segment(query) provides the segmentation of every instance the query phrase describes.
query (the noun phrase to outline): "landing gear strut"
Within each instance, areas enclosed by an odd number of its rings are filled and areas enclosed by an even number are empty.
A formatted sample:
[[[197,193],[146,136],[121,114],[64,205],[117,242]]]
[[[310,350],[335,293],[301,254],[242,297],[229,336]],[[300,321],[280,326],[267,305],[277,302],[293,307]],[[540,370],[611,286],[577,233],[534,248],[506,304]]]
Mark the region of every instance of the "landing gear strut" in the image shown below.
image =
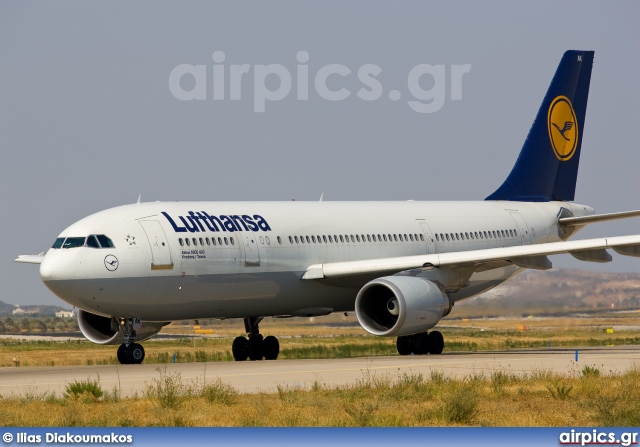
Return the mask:
[[[145,351],[142,345],[133,342],[136,336],[135,330],[133,330],[133,320],[130,318],[120,318],[118,323],[123,333],[124,339],[124,343],[120,345],[117,351],[117,358],[121,364],[141,364],[145,356]]]
[[[248,358],[251,360],[273,360],[277,359],[279,352],[279,343],[276,337],[272,336],[263,337],[259,332],[259,324],[263,318],[261,317],[244,318],[245,329],[249,338],[241,336],[235,338],[232,345],[232,352],[233,356],[236,361],[244,361]]]
[[[428,354],[441,354],[444,347],[444,338],[439,331],[433,331],[428,333],[427,332],[405,336],[398,337],[396,342],[398,353],[401,355],[408,355],[412,353],[416,355]]]

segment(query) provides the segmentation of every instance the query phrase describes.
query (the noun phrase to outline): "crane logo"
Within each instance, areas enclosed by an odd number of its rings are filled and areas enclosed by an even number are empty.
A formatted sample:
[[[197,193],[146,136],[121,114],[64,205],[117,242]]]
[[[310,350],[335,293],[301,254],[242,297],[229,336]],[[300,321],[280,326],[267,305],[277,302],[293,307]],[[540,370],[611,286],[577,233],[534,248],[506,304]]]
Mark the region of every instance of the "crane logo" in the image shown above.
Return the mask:
[[[118,259],[113,255],[107,255],[104,260],[105,267],[110,271],[114,271],[118,269],[119,263]]]
[[[566,96],[557,96],[551,103],[549,107],[547,123],[550,142],[556,156],[561,161],[566,161],[570,160],[576,151],[578,140],[578,125],[574,110],[571,102]]]

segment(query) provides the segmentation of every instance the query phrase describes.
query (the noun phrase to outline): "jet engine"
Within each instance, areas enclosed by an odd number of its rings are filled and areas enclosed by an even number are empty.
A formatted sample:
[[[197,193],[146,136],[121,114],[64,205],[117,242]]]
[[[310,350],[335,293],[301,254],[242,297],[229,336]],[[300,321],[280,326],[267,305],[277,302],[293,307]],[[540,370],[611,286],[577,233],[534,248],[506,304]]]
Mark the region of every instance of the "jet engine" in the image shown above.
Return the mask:
[[[78,310],[78,324],[81,331],[84,336],[93,343],[105,345],[118,345],[123,343],[124,338],[121,330],[119,329],[118,320],[114,318],[97,315],[82,310]],[[145,340],[158,333],[168,323],[162,322],[143,322],[141,329],[136,332],[135,341]]]
[[[366,284],[359,292],[356,298],[355,307],[357,318],[362,327],[371,334],[381,336],[400,336],[413,334],[426,331],[435,326],[441,318],[449,314],[453,304],[449,297],[439,289],[435,283],[425,279],[409,276],[389,276],[376,279]]]

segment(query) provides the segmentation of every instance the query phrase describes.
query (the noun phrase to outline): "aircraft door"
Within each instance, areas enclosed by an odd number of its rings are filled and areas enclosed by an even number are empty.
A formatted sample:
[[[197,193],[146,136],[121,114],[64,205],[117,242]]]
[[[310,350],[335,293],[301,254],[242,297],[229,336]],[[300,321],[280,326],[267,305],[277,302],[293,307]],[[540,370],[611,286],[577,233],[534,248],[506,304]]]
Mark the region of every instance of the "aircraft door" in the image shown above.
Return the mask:
[[[152,257],[151,270],[169,270],[173,269],[173,263],[171,258],[171,254],[167,238],[159,222],[154,220],[141,220],[140,223],[146,235],[150,245]]]
[[[242,238],[245,255],[245,267],[256,266],[260,266],[260,259],[259,248],[257,242],[257,238],[253,232],[241,232],[242,236],[240,237]]]
[[[510,214],[513,219],[517,225],[520,235],[522,244],[524,245],[530,243],[531,239],[530,231],[524,219],[519,213],[515,212],[511,212]]]
[[[431,253],[435,253],[434,239],[434,236],[426,222],[420,222],[420,225],[425,238],[426,250],[427,254]]]

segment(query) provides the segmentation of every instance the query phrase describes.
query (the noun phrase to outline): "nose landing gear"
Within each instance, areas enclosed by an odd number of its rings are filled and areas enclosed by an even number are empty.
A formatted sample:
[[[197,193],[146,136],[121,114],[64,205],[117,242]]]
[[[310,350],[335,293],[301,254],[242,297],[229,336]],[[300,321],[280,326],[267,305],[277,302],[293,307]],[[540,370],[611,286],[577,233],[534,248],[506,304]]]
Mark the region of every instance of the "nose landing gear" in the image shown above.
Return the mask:
[[[263,317],[251,317],[249,318],[244,318],[245,329],[249,336],[248,340],[245,336],[236,337],[233,342],[232,347],[232,352],[233,356],[236,361],[244,361],[248,359],[253,360],[273,360],[277,359],[279,352],[279,343],[276,337],[272,336],[263,337],[259,332],[259,324]]]

